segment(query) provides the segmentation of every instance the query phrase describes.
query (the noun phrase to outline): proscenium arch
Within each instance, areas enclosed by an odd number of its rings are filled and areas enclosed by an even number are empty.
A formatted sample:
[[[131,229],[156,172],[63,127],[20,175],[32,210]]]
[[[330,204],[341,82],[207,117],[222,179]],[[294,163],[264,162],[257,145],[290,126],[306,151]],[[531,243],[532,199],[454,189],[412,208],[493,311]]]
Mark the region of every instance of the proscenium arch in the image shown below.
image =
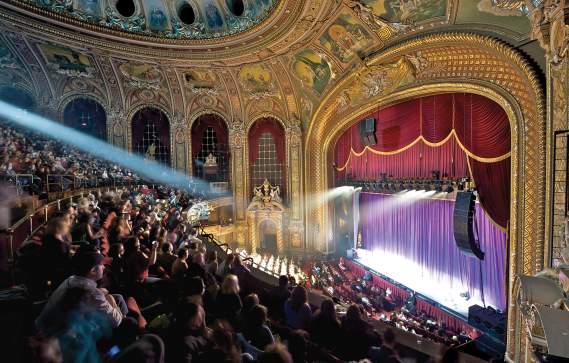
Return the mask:
[[[500,104],[507,114],[510,122],[512,143],[511,156],[511,194],[509,237],[509,257],[507,357],[510,361],[520,362],[525,360],[526,342],[522,335],[514,332],[523,330],[522,319],[513,294],[513,282],[518,274],[534,274],[546,265],[545,216],[546,196],[550,189],[546,182],[546,122],[543,89],[532,69],[516,51],[496,40],[478,35],[454,33],[433,35],[408,41],[387,49],[378,54],[340,81],[324,98],[314,115],[308,130],[305,146],[305,182],[307,198],[317,199],[318,207],[306,211],[306,239],[327,243],[329,228],[328,211],[329,205],[320,198],[329,186],[333,176],[332,153],[335,142],[343,130],[371,110],[419,97],[443,93],[456,92],[476,93]],[[412,81],[404,85],[368,99],[363,103],[349,104],[343,110],[337,96],[360,80],[361,74],[379,67],[390,65],[405,57],[421,57],[421,63],[415,65]]]

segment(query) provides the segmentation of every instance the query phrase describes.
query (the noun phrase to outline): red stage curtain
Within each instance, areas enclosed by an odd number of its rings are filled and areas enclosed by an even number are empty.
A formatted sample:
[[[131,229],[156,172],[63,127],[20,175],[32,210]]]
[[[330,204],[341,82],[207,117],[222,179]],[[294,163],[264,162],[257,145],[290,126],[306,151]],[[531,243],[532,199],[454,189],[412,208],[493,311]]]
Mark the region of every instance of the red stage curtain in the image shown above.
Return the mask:
[[[213,128],[216,134],[217,140],[219,144],[228,144],[228,131],[224,120],[220,117],[214,114],[207,114],[199,117],[192,126],[191,138],[192,152],[192,159],[195,159],[201,150],[204,131],[209,127]]]
[[[285,138],[284,131],[278,121],[269,118],[257,120],[255,123],[249,130],[249,161],[251,165],[258,159],[258,150],[259,140],[262,134],[267,132],[271,134],[275,142],[277,157],[278,161],[285,165]]]
[[[469,161],[472,173],[472,178],[476,184],[480,202],[491,219],[497,224],[505,228],[507,227],[510,213],[509,209],[510,203],[511,159],[509,158],[495,163],[485,163],[469,158]]]
[[[379,179],[381,172],[396,178],[430,178],[433,170],[439,170],[443,176],[458,178],[470,175],[466,163],[467,156],[470,161],[471,175],[479,190],[481,203],[492,219],[502,227],[506,227],[509,216],[509,202],[511,133],[508,117],[500,105],[489,99],[479,95],[459,93],[430,96],[400,103],[375,112],[369,115],[376,118],[376,130],[377,144],[366,148],[361,142],[358,124],[353,125],[340,136],[335,147],[335,159],[337,178],[341,179],[349,176],[356,179]]]

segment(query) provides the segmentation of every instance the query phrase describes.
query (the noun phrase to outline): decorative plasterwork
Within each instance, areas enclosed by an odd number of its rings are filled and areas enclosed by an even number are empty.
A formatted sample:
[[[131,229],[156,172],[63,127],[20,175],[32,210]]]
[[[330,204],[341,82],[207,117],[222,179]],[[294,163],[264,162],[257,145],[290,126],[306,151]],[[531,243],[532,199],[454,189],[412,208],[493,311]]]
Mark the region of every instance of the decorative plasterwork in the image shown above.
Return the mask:
[[[468,34],[440,34],[417,39],[389,48],[372,59],[368,66],[388,67],[406,57],[420,53],[424,60],[424,70],[415,74],[414,79],[390,91],[368,99],[364,106],[360,101],[341,110],[337,102],[338,96],[357,79],[357,71],[341,79],[324,99],[315,113],[308,132],[305,144],[305,195],[315,198],[332,186],[332,171],[330,157],[336,138],[348,127],[371,110],[416,97],[444,92],[472,92],[491,98],[502,106],[510,118],[512,134],[512,166],[510,240],[510,282],[518,273],[531,274],[540,271],[544,264],[544,252],[546,248],[544,240],[545,188],[545,135],[544,100],[540,85],[533,71],[518,53],[498,42],[489,38]],[[307,241],[321,241],[325,243],[330,226],[327,214],[327,204],[322,200],[316,208],[307,211]],[[520,318],[515,302],[510,293],[508,333],[508,355],[516,361],[521,361],[520,338],[514,333]]]

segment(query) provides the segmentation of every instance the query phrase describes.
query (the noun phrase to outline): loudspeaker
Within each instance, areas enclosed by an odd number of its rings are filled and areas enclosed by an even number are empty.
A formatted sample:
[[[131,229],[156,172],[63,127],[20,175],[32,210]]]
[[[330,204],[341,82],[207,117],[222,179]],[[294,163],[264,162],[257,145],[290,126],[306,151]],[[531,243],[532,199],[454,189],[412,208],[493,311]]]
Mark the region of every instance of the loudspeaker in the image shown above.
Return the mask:
[[[372,146],[377,144],[377,141],[375,133],[375,124],[376,120],[373,118],[367,118],[360,122],[359,127],[360,136],[363,144],[366,146]]]
[[[484,254],[480,249],[475,237],[473,228],[475,201],[475,195],[469,191],[457,192],[453,216],[453,225],[454,237],[458,248],[464,253],[471,256],[484,260]]]

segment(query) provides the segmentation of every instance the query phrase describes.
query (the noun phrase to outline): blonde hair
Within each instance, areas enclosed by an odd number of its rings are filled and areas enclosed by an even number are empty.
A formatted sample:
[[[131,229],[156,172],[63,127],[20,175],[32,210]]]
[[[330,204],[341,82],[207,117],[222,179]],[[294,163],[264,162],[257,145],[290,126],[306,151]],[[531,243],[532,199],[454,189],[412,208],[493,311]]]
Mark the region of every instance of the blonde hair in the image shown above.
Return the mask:
[[[238,294],[240,290],[237,276],[232,274],[228,274],[224,279],[222,284],[221,287],[221,293],[226,294],[232,294],[230,293]]]

